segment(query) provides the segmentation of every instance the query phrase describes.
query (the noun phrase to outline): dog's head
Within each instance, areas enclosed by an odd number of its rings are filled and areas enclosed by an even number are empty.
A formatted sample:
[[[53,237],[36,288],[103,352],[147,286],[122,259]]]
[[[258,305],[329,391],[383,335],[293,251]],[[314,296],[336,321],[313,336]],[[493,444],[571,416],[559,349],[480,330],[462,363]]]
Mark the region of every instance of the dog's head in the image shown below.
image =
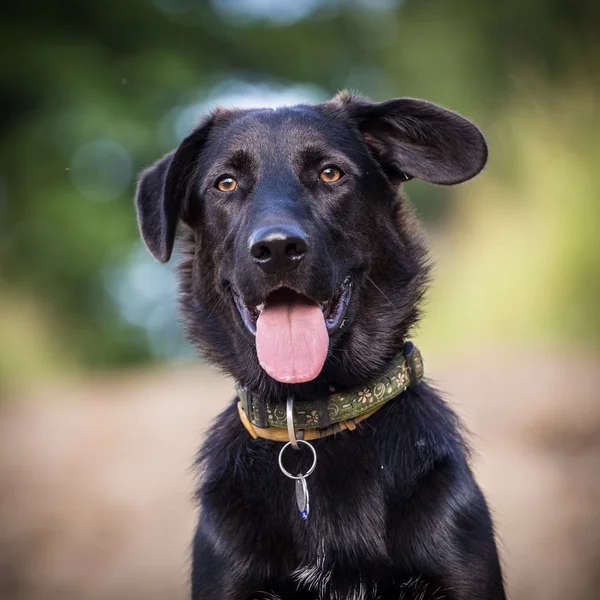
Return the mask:
[[[330,102],[277,109],[232,111],[219,109],[207,118],[173,151],[141,175],[136,198],[141,234],[150,252],[162,263],[170,259],[178,225],[182,225],[184,259],[180,268],[182,303],[188,335],[211,360],[255,391],[282,397],[293,384],[296,397],[327,393],[331,387],[354,386],[375,375],[399,350],[414,320],[427,277],[426,258],[418,227],[400,194],[401,183],[413,177],[437,184],[456,184],[472,178],[483,168],[487,157],[486,142],[477,127],[463,117],[426,101],[398,99],[376,104],[343,92]]]

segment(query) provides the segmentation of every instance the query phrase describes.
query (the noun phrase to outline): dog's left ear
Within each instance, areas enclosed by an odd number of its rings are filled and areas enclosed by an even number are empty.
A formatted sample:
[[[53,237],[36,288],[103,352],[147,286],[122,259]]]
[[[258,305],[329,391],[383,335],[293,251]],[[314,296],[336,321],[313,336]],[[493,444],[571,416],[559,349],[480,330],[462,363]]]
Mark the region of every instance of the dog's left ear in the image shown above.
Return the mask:
[[[488,153],[486,141],[479,129],[471,122],[458,114],[426,101],[407,98],[395,99],[380,103],[372,103],[363,99],[341,94],[339,98],[355,121],[366,142],[374,152],[386,172],[394,178],[407,179],[413,177],[437,184],[451,185],[463,182],[477,175],[483,168],[487,160]]]
[[[189,135],[176,150],[168,154],[142,173],[139,179],[136,194],[136,205],[139,226],[142,238],[151,254],[161,262],[166,263],[172,254],[178,222],[194,184],[194,165],[208,137],[213,118],[211,117]]]

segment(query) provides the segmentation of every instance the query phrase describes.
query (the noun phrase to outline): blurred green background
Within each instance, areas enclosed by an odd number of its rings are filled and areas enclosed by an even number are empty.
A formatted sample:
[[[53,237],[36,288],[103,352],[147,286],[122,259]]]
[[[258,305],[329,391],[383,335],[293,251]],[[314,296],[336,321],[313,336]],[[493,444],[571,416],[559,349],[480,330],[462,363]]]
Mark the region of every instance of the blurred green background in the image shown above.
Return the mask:
[[[422,323],[415,336],[432,377],[475,434],[475,469],[496,516],[506,574],[513,600],[597,600],[600,583],[600,2],[596,0],[334,0],[3,0],[0,9],[0,600],[154,600],[185,597],[188,547],[194,521],[190,466],[207,424],[232,396],[232,385],[200,363],[178,329],[173,260],[167,267],[153,261],[138,238],[133,199],[137,172],[177,145],[204,112],[218,105],[257,106],[322,101],[346,87],[379,100],[400,96],[422,97],[474,119],[488,137],[491,158],[485,171],[472,182],[450,189],[411,181],[405,188],[429,235],[435,268]]]
[[[96,369],[117,368],[191,355],[177,329],[172,278],[168,270],[152,263],[139,242],[132,204],[136,172],[175,146],[207,108],[220,104],[260,105],[324,100],[343,88],[355,89],[377,100],[400,96],[422,97],[447,106],[474,119],[488,135],[491,151],[489,166],[477,180],[452,190],[412,182],[406,189],[431,233],[437,268],[426,319],[419,333],[424,345],[442,349],[489,343],[597,344],[600,339],[600,249],[597,232],[600,221],[600,113],[598,106],[600,79],[600,4],[591,0],[443,0],[243,0],[132,0],[31,2],[4,0],[0,28],[0,379],[7,383]]]

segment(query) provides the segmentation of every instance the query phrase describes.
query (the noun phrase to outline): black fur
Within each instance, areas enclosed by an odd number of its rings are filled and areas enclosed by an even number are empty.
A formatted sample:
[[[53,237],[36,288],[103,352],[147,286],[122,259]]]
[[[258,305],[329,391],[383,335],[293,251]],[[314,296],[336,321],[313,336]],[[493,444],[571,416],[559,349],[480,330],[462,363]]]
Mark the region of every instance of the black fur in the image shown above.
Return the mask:
[[[378,104],[344,93],[327,103],[272,110],[218,111],[209,117],[172,153],[141,175],[137,197],[141,232],[150,251],[164,263],[171,255],[176,227],[181,224],[183,260],[179,270],[183,312],[189,337],[212,362],[270,402],[281,402],[291,393],[298,402],[362,384],[381,374],[403,345],[418,317],[418,308],[429,274],[421,232],[399,190],[401,182],[413,176],[435,183],[455,184],[475,176],[486,163],[487,147],[479,130],[463,117],[422,100],[398,99]],[[308,481],[311,497],[311,513],[307,523],[300,520],[294,501],[294,485],[277,467],[280,443],[251,438],[240,422],[234,403],[218,418],[201,452],[200,521],[194,541],[192,585],[193,600],[248,600],[254,598],[312,599],[409,599],[500,600],[505,598],[492,525],[486,503],[469,467],[468,453],[457,417],[434,390],[425,381],[386,405],[355,430],[315,442],[319,465]],[[271,290],[283,285],[321,302],[330,297],[349,273],[353,280],[353,293],[345,325],[331,337],[328,358],[320,375],[314,381],[291,385],[273,381],[259,365],[253,336],[244,325],[231,296],[234,289],[249,305],[259,304]],[[296,222],[310,235],[311,250],[296,270],[280,275],[266,274],[253,263],[247,249],[249,234],[265,222]],[[319,171],[333,163],[347,174],[335,185],[319,182]],[[239,188],[225,195],[214,184],[224,174],[236,176]]]

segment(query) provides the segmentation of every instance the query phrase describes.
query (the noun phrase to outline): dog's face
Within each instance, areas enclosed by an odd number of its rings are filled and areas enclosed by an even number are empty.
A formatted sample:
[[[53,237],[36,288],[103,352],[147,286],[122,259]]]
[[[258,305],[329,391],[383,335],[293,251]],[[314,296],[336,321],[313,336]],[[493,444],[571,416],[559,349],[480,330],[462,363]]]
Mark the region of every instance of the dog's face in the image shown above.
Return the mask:
[[[454,113],[423,101],[402,99],[376,104],[343,93],[328,103],[271,110],[218,111],[209,117],[174,151],[141,175],[136,199],[142,236],[153,255],[164,263],[170,257],[178,224],[184,229],[182,248],[185,257],[180,270],[183,308],[189,337],[216,363],[243,383],[264,394],[285,395],[292,384],[296,397],[327,393],[331,387],[355,385],[370,377],[396,354],[415,319],[427,274],[424,251],[417,227],[398,190],[402,182],[414,176],[433,183],[455,184],[475,176],[484,165],[488,154],[483,136],[473,124]]]

